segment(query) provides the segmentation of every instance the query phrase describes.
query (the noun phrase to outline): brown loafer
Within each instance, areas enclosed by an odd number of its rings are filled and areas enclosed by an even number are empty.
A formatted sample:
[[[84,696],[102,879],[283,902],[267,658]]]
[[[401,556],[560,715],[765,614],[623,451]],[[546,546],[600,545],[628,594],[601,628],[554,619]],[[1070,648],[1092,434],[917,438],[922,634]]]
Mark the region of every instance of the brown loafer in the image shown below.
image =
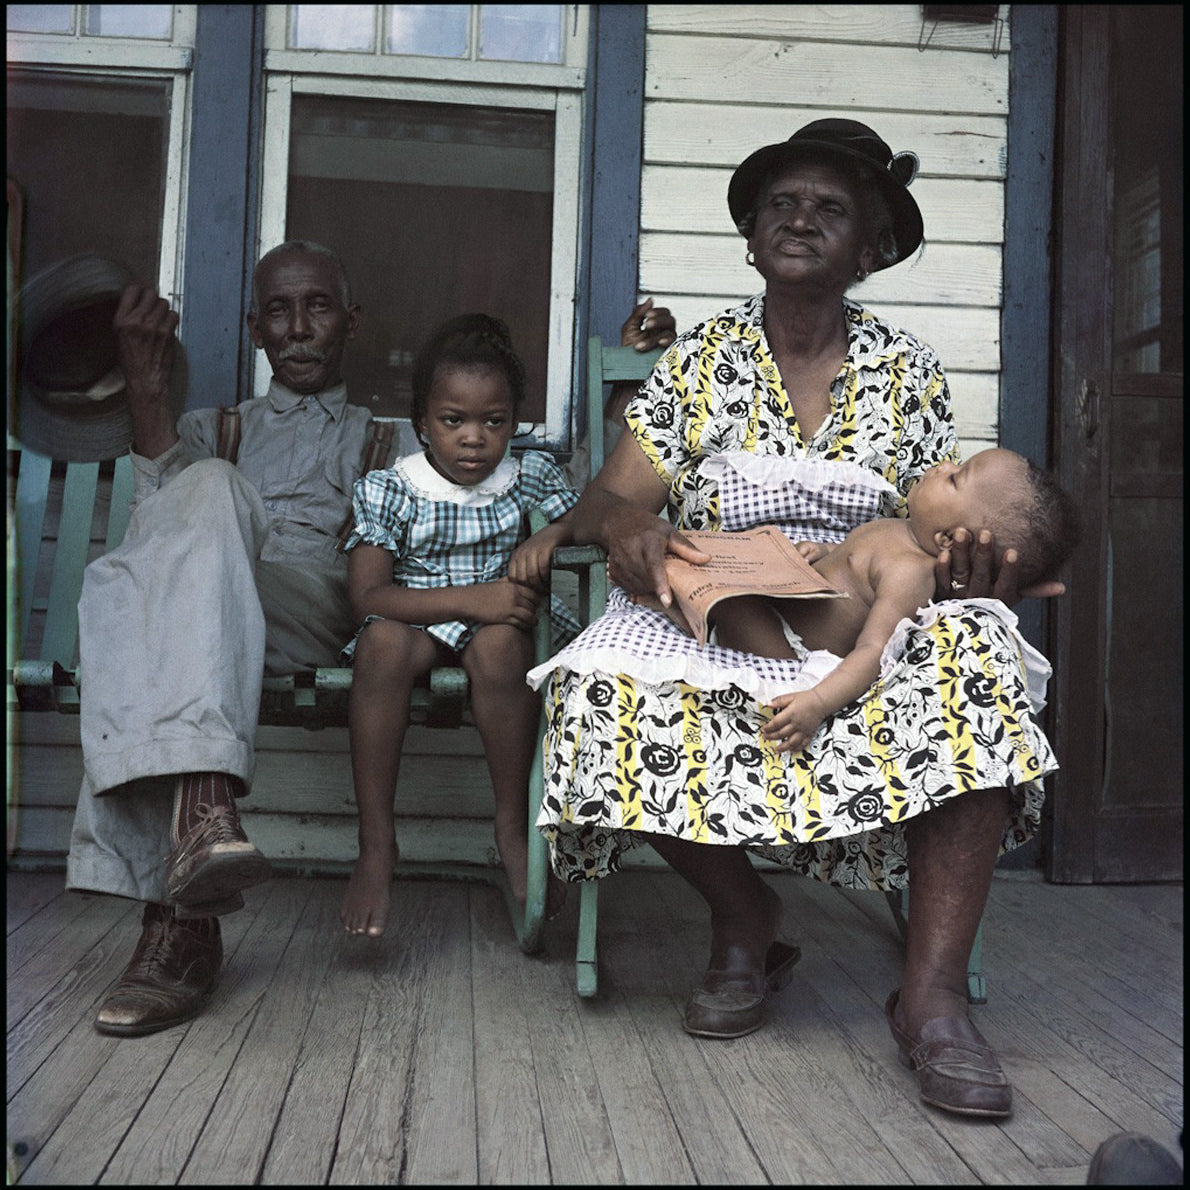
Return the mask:
[[[721,1039],[730,1039],[744,1036],[757,1030],[765,1023],[769,998],[787,983],[792,969],[801,957],[800,948],[781,942],[774,942],[767,951],[764,973],[750,973],[725,969],[708,969],[700,986],[694,991],[686,1004],[683,1021],[684,1030],[692,1035]]]
[[[143,1036],[195,1018],[216,983],[223,955],[218,919],[179,925],[168,906],[147,904],[142,918],[142,932],[131,961],[100,1007],[94,1025],[100,1033],[121,1036]]]
[[[1007,1079],[989,1045],[972,1023],[963,1016],[940,1017],[927,1021],[915,1039],[895,1024],[894,1012],[899,996],[899,989],[889,996],[885,1010],[890,1029],[898,1046],[901,1062],[916,1071],[922,1102],[959,1114],[989,1117],[1008,1117],[1011,1113],[1012,1091]]]
[[[240,890],[270,879],[272,872],[271,867],[264,855],[247,839],[242,829],[234,806],[209,806],[204,804],[197,807],[198,823],[188,831],[168,858],[166,869],[167,896],[181,908],[181,916],[207,916],[228,913],[243,906]]]

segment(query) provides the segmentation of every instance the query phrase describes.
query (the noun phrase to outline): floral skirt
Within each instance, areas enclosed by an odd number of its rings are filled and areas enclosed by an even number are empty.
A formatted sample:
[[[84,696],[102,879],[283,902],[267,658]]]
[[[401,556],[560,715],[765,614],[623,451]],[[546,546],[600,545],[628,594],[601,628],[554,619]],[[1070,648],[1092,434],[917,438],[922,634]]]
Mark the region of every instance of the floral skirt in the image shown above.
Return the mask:
[[[1001,846],[1007,851],[1030,839],[1040,822],[1044,776],[1058,767],[1048,742],[1033,718],[1049,666],[1015,631],[1015,617],[998,603],[971,601],[935,605],[901,626],[886,650],[881,676],[863,698],[827,719],[801,754],[777,753],[759,732],[775,712],[734,683],[711,688],[680,679],[655,681],[581,664],[583,636],[551,664],[546,693],[545,792],[537,824],[549,841],[553,868],[566,881],[598,878],[615,870],[625,849],[656,833],[707,844],[736,845],[795,870],[850,889],[894,889],[907,884],[906,821],[961,793],[1008,787],[1013,807]]]

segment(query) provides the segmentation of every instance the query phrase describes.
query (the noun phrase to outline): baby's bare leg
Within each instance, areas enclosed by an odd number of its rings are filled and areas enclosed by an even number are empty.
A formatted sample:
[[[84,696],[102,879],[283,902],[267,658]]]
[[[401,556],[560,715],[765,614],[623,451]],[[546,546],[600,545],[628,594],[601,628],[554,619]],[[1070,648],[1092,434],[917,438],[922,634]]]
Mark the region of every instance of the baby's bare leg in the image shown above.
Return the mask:
[[[722,601],[713,608],[710,619],[717,631],[717,643],[723,647],[764,657],[781,658],[793,658],[795,654],[784,634],[781,620],[772,601],[762,596],[736,596]]]
[[[495,836],[500,857],[517,902],[524,904],[527,894],[529,781],[540,713],[540,696],[525,683],[525,675],[533,660],[533,641],[526,632],[508,625],[487,625],[480,629],[461,655],[470,680],[472,712],[484,746],[495,798]],[[546,914],[560,907],[565,887],[551,877]]]
[[[392,874],[397,852],[393,816],[393,803],[413,684],[439,659],[441,645],[426,634],[398,621],[378,620],[367,624],[358,638],[353,664],[354,673],[349,702],[349,729],[355,794],[359,815],[359,857],[351,875],[341,910],[341,922],[348,933],[378,937],[386,930]]]

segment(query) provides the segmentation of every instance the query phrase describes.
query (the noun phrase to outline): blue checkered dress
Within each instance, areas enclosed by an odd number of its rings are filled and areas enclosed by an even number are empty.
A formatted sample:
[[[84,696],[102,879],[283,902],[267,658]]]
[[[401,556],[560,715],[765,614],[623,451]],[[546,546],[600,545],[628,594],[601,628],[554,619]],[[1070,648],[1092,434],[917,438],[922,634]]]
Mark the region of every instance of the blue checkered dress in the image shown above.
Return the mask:
[[[375,545],[394,555],[393,583],[421,589],[490,582],[506,576],[511,553],[525,537],[525,518],[530,510],[539,507],[550,521],[556,520],[576,504],[579,495],[569,486],[561,469],[544,453],[528,451],[519,458],[506,458],[487,480],[472,486],[455,485],[436,472],[422,452],[398,460],[391,469],[373,471],[356,481],[353,494],[354,530],[345,547],[349,551],[359,544]],[[481,625],[478,621],[453,621],[417,626],[456,652],[463,649]],[[558,630],[572,636],[580,626],[556,598],[550,610]],[[354,641],[343,652],[350,657]]]

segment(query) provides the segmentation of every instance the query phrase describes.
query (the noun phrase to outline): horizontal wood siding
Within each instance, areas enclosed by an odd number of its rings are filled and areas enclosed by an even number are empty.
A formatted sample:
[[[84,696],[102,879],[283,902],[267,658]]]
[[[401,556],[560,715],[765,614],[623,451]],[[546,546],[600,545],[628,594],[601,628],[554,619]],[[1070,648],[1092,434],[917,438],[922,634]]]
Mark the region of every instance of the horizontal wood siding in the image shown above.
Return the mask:
[[[641,214],[640,289],[671,309],[681,330],[761,289],[761,278],[744,262],[745,243],[732,226],[725,199],[734,166],[757,147],[785,139],[805,122],[829,116],[848,116],[872,125],[896,151],[911,148],[922,160],[913,192],[922,210],[927,234],[925,249],[909,261],[856,287],[853,297],[935,346],[948,372],[961,442],[966,455],[998,441],[998,424],[1009,42],[1007,27],[924,23],[919,5],[652,5],[648,6]]]

